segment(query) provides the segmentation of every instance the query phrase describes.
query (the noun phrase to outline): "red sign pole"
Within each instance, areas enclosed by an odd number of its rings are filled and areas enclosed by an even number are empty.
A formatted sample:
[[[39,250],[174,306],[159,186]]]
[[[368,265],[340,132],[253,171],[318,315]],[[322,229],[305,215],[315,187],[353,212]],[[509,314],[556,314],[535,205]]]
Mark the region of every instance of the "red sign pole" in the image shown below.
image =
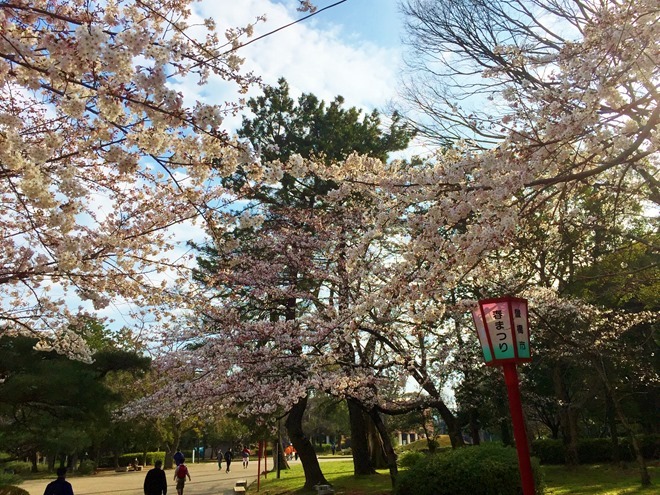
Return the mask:
[[[503,368],[513,426],[523,493],[523,495],[534,495],[535,491],[534,480],[531,467],[530,455],[521,402],[519,388],[519,382],[515,363],[503,363]]]

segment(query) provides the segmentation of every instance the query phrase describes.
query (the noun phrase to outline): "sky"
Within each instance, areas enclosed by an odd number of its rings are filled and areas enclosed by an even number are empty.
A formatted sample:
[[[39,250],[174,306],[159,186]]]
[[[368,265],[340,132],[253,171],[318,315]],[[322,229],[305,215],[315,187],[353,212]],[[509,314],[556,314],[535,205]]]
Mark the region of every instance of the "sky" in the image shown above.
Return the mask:
[[[396,83],[402,60],[401,31],[402,23],[397,8],[398,0],[347,0],[342,3],[295,25],[253,43],[239,50],[238,54],[245,58],[244,69],[259,75],[266,84],[275,85],[281,76],[287,79],[294,97],[302,93],[312,93],[328,102],[338,95],[344,96],[346,107],[356,106],[368,112],[375,109],[387,114],[387,105],[397,96]],[[268,21],[255,25],[254,38],[308,15],[297,11],[298,2],[294,0],[203,0],[192,5],[198,22],[210,17],[214,19],[221,34],[229,27],[243,26],[253,22],[256,17],[265,14]],[[237,101],[236,87],[216,78],[212,78],[207,86],[200,86],[193,80],[176,81],[176,89],[182,92],[188,105],[194,106],[196,100],[220,104],[226,101]],[[190,250],[184,244],[189,240],[203,242],[205,238],[204,230],[198,225],[182,224],[172,230],[181,241],[180,253],[168,255],[174,258]],[[109,326],[117,329],[125,325],[132,326],[136,323],[127,317],[128,303],[115,302],[99,314],[115,320]],[[231,135],[240,125],[241,119],[239,115],[225,119],[224,125]],[[315,0],[318,9],[334,4],[338,0]],[[247,96],[257,96],[262,92],[255,87]]]
[[[402,24],[397,9],[397,0],[348,0],[295,25],[271,35],[239,50],[238,54],[245,59],[244,68],[260,76],[265,83],[275,85],[279,77],[286,78],[295,97],[303,92],[312,93],[327,101],[338,95],[344,96],[347,106],[355,106],[367,110],[378,109],[385,112],[388,104],[396,95],[396,81],[401,62],[402,48],[400,42]],[[252,23],[257,16],[265,14],[268,21],[256,25],[254,38],[308,15],[295,11],[298,4],[295,0],[204,0],[196,6],[196,13],[204,18],[211,17],[216,21],[219,31],[223,32],[227,27],[242,26]],[[194,98],[202,98],[207,101],[219,102],[236,98],[235,90],[219,81],[206,87],[186,87],[184,91],[194,103]],[[315,0],[318,9],[332,5],[337,0]],[[238,126],[239,119],[226,121],[227,128]],[[260,94],[256,89],[250,95]]]

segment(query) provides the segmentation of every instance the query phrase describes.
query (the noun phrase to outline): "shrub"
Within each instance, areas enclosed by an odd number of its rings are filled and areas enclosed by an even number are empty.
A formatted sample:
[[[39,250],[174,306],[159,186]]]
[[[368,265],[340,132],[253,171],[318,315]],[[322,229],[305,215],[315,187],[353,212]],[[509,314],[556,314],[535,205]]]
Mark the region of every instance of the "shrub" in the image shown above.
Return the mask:
[[[585,464],[608,462],[613,460],[611,438],[587,438],[578,440],[578,454],[580,463]],[[540,459],[541,464],[565,464],[565,448],[561,440],[549,439],[540,439],[532,442],[532,454]],[[660,454],[660,435],[637,436],[645,459],[657,459]],[[621,437],[619,441],[619,447],[620,461],[633,461],[635,457],[633,448],[629,437]]]
[[[0,486],[5,486],[19,484],[22,480],[20,477],[12,473],[5,472],[0,470]]]
[[[29,492],[23,489],[16,486],[8,485],[6,486],[1,486],[0,489],[0,495],[30,495]]]
[[[538,458],[541,464],[565,464],[565,448],[561,439],[545,439],[540,439],[532,441],[531,451],[532,455]]]
[[[425,456],[399,475],[394,491],[395,495],[517,495],[522,491],[518,466],[517,455],[515,449],[489,444],[479,446],[467,447]],[[538,460],[532,459],[532,465],[538,493],[542,493],[542,477]]]
[[[425,439],[421,439],[404,445],[399,445],[394,449],[398,452],[403,452],[411,450],[422,451],[429,451],[429,441]],[[451,448],[451,443],[450,439],[448,435],[439,435],[430,441],[435,445],[436,451],[446,448]]]
[[[585,438],[578,441],[578,457],[581,464],[591,464],[605,462],[610,462],[612,459],[612,446],[610,438]]]
[[[398,459],[398,465],[401,467],[410,467],[414,465],[426,456],[423,452],[410,450],[402,453]]]
[[[148,465],[154,465],[155,461],[159,460],[164,463],[165,461],[165,452],[148,452],[147,455],[146,461]]]
[[[30,473],[33,465],[29,462],[21,461],[10,461],[5,463],[3,467],[4,470],[9,470],[16,474]]]
[[[80,464],[77,471],[79,474],[86,475],[93,474],[96,470],[96,465],[92,460],[86,459],[88,460],[83,460]]]

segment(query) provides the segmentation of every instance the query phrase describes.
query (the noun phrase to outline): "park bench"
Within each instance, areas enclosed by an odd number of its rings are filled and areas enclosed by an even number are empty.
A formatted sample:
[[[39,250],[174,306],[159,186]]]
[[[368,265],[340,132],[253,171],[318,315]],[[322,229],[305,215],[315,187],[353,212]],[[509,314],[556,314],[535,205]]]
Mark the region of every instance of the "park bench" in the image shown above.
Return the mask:
[[[319,484],[314,486],[315,490],[317,491],[317,495],[333,495],[335,494],[335,490],[330,486],[332,485],[325,485]]]
[[[244,493],[246,492],[247,482],[246,480],[237,480],[235,483],[234,489],[234,493]]]

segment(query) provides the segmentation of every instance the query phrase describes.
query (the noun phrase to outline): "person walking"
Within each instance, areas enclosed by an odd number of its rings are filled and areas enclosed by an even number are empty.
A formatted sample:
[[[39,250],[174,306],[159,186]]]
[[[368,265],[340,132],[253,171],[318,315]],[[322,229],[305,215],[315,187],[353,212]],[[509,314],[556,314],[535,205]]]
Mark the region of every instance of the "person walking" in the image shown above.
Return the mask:
[[[222,469],[223,455],[223,453],[221,449],[219,447],[217,453],[218,469],[220,470]]]
[[[148,471],[145,478],[143,487],[145,495],[167,495],[167,487],[166,474],[161,468],[162,464],[162,460],[156,460],[154,466],[154,468]]]
[[[176,482],[176,489],[178,495],[183,495],[184,488],[186,480],[186,476],[189,481],[191,481],[191,477],[188,469],[186,465],[182,462],[176,467],[174,474],[174,479]]]
[[[251,453],[247,445],[244,445],[244,447],[241,453],[243,466],[244,469],[247,469],[249,461],[249,457]]]
[[[229,449],[225,452],[224,457],[226,464],[226,473],[230,473],[230,467],[233,457],[232,448],[227,448]]]
[[[185,462],[185,457],[183,453],[179,450],[177,450],[177,452],[173,455],[173,459],[175,462],[175,463],[177,466]]]
[[[49,483],[44,491],[44,495],[74,495],[73,489],[71,484],[65,480],[66,473],[67,469],[65,467],[61,467],[56,470],[57,479]]]

